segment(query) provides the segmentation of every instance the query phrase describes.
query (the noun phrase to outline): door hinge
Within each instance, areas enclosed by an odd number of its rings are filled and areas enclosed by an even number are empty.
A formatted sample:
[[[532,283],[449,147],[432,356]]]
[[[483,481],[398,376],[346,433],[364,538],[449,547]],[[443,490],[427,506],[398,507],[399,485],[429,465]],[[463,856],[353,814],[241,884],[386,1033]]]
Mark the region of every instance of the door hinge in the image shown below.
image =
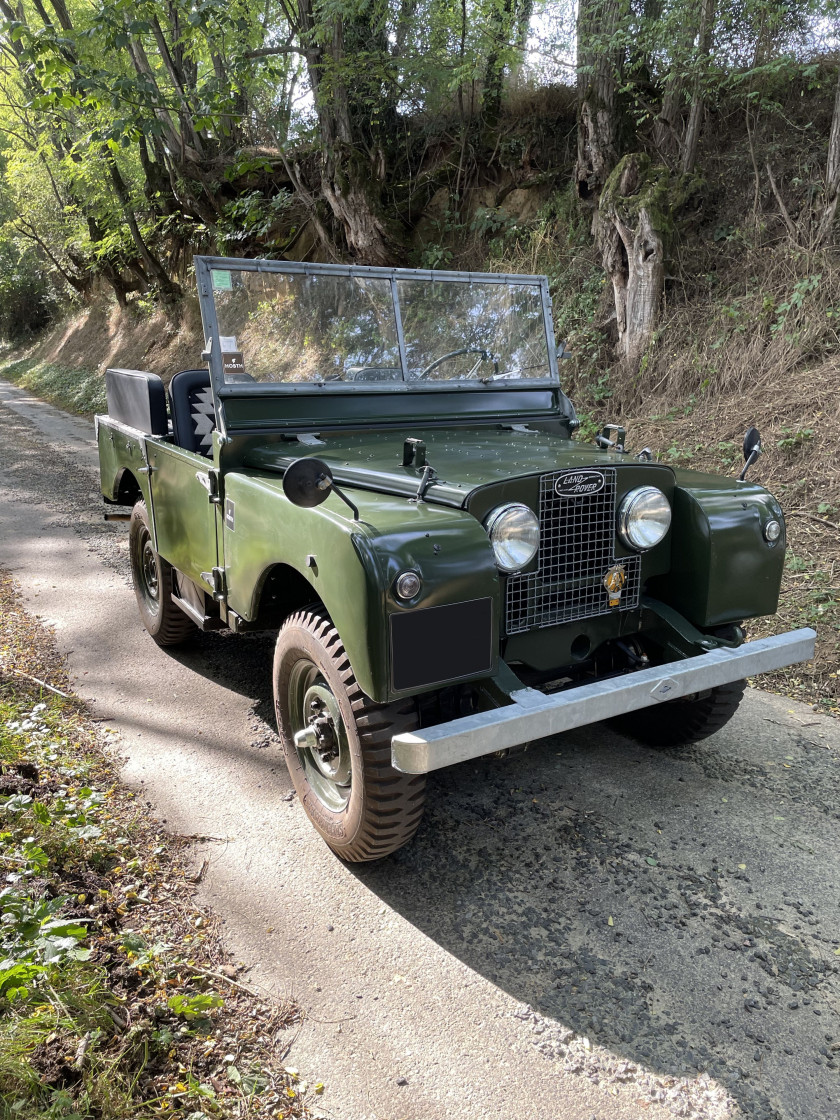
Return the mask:
[[[222,603],[226,601],[226,577],[224,568],[216,566],[210,571],[201,572],[201,580],[212,589],[212,596],[215,601]]]
[[[208,498],[211,503],[216,504],[220,504],[220,489],[219,474],[217,468],[210,468],[207,472],[201,471],[196,472],[195,477],[208,493]]]
[[[212,570],[213,599],[218,602],[222,603],[226,601],[227,590],[225,568],[216,566]]]

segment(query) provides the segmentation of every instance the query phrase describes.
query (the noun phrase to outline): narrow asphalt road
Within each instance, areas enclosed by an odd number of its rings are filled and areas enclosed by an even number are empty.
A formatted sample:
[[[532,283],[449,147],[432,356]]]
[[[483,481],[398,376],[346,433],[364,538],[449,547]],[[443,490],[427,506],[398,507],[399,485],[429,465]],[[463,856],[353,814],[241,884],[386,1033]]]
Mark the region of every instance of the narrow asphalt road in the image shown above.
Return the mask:
[[[569,1120],[744,1116],[769,1120],[829,1120],[840,1115],[840,844],[838,795],[840,724],[783,698],[751,690],[734,722],[708,742],[679,752],[646,750],[601,725],[545,741],[515,759],[473,762],[431,775],[427,816],[414,843],[380,864],[351,868],[334,859],[310,827],[292,793],[271,723],[270,664],[273,635],[202,635],[175,656],[159,650],[142,630],[127,577],[126,528],[102,523],[92,428],[0,382],[0,564],[15,574],[31,607],[54,626],[78,690],[118,734],[125,776],[174,832],[224,838],[201,847],[211,866],[202,890],[225,922],[231,951],[252,967],[249,982],[296,997],[308,1014],[289,1058],[306,1077],[325,1081],[324,1110],[342,1120]]]

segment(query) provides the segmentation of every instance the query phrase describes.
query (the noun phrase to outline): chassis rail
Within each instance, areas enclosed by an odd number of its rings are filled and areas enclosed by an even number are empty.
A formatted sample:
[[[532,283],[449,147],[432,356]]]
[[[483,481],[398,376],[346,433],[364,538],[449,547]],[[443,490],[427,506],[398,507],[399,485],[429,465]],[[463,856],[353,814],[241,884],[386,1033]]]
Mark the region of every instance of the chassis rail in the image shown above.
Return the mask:
[[[640,709],[810,659],[814,653],[816,634],[813,629],[804,628],[751,642],[735,649],[722,648],[703,654],[567,690],[549,697],[531,687],[511,692],[511,705],[475,714],[415,732],[398,734],[392,738],[392,764],[401,773],[419,774]]]

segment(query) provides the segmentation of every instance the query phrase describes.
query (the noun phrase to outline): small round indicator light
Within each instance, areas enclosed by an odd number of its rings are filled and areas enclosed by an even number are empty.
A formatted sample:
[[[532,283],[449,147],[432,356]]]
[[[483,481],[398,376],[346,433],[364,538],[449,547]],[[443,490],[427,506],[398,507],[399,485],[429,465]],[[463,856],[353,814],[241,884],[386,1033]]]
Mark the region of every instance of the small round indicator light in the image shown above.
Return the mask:
[[[781,534],[781,526],[780,522],[774,519],[767,522],[764,527],[764,535],[766,540],[772,543],[778,540]]]
[[[400,574],[396,579],[395,588],[397,596],[404,600],[409,600],[415,598],[420,591],[422,585],[421,580],[418,574],[412,571],[407,571]]]

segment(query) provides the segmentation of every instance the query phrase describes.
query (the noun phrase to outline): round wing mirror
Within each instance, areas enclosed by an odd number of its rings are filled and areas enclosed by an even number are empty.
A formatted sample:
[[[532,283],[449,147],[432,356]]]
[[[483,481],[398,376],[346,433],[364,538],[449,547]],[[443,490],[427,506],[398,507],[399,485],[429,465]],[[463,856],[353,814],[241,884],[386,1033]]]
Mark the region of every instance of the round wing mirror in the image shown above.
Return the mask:
[[[299,507],[310,508],[320,505],[329,495],[333,485],[333,476],[327,464],[316,458],[303,457],[296,460],[286,469],[282,482],[284,493],[290,502]]]
[[[755,427],[750,427],[747,431],[744,438],[743,451],[744,459],[749,460],[750,456],[755,452],[760,453],[761,449],[761,440],[759,430]]]

